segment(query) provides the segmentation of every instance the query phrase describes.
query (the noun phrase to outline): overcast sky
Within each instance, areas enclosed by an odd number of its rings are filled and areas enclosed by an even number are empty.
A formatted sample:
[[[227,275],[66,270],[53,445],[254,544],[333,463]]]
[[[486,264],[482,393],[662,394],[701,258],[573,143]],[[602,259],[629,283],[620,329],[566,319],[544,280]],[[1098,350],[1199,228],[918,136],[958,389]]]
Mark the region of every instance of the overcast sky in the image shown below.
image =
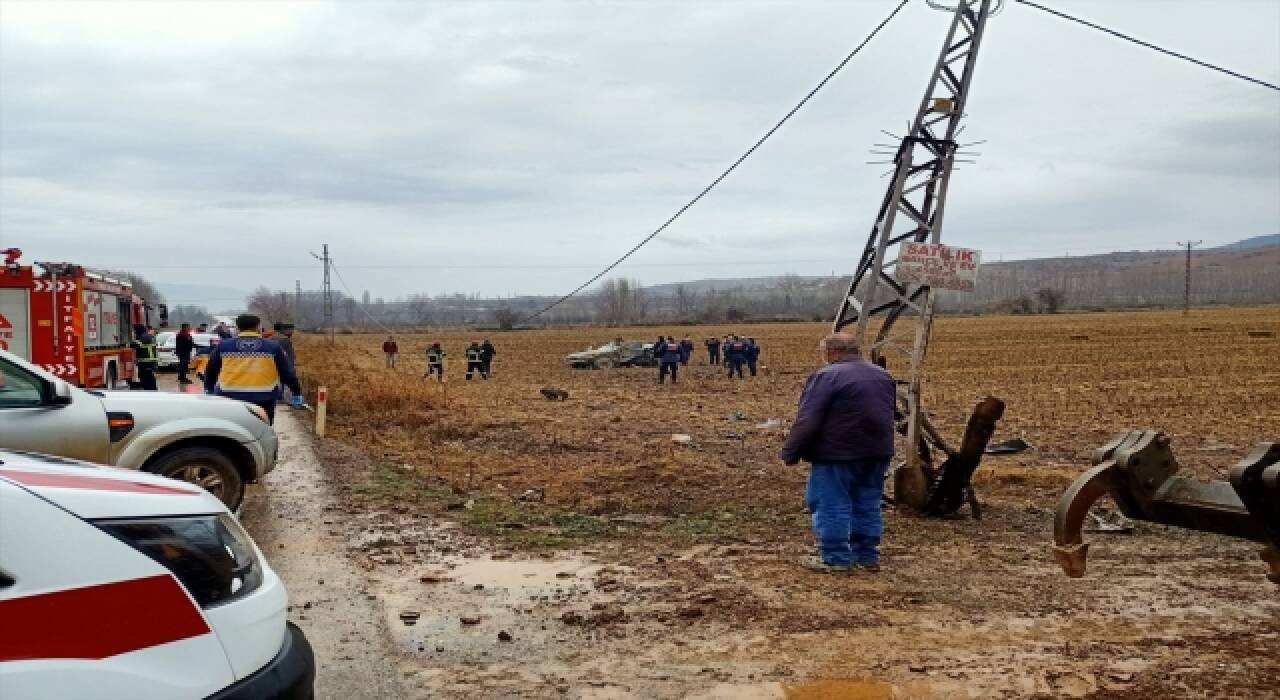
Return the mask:
[[[236,288],[319,286],[320,270],[308,254],[327,241],[351,290],[389,299],[414,292],[555,293],[571,289],[656,227],[774,123],[891,10],[895,0],[808,2],[251,2],[0,2],[0,245],[23,247],[27,257],[137,270],[170,290],[180,283]],[[980,56],[964,137],[988,140],[977,165],[957,170],[949,196],[944,241],[983,249],[988,259],[1165,247],[1189,238],[1217,244],[1280,231],[1280,94],[1157,54],[1014,4],[992,20]],[[862,247],[886,183],[867,150],[913,116],[949,18],[914,0],[841,75],[714,193],[619,271],[646,284],[709,277],[848,273]],[[1280,2],[1045,0],[1048,5],[1275,83],[1280,81]],[[215,307],[234,305],[234,292],[186,293]]]

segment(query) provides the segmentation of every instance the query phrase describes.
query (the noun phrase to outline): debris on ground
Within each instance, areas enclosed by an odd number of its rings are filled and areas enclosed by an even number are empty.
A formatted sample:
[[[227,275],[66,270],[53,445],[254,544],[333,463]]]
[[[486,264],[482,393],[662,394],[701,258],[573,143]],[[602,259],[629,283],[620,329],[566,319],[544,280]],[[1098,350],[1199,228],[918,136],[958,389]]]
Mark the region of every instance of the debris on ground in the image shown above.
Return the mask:
[[[1088,514],[1089,525],[1084,528],[1084,532],[1110,534],[1132,534],[1135,528],[1133,522],[1118,511],[1105,511],[1101,513],[1092,512]]]
[[[546,399],[552,401],[566,401],[569,397],[569,393],[566,391],[553,386],[548,386],[540,389],[541,395]]]
[[[1020,437],[989,445],[984,451],[985,454],[992,455],[1008,455],[1017,454],[1032,448],[1033,446]]]

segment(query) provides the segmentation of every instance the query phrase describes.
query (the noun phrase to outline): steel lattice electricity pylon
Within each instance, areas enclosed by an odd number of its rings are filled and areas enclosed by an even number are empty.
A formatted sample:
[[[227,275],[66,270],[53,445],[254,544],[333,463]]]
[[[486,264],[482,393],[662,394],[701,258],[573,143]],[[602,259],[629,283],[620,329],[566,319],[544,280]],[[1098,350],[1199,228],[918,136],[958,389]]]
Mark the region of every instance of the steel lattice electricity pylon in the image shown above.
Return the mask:
[[[905,407],[907,426],[907,460],[894,473],[895,501],[920,510],[929,496],[919,448],[921,429],[932,432],[921,406],[921,376],[933,318],[934,296],[927,286],[899,283],[892,272],[897,260],[886,259],[896,245],[903,242],[939,243],[948,184],[958,148],[956,141],[987,20],[1001,6],[999,0],[958,0],[953,16],[943,47],[909,132],[903,137],[894,156],[893,176],[848,290],[841,303],[832,327],[839,332],[853,325],[860,345],[877,361],[889,350],[897,351],[910,361],[910,374],[900,398]],[[907,225],[894,230],[899,214],[905,215]],[[876,327],[871,323],[876,317],[883,319]]]

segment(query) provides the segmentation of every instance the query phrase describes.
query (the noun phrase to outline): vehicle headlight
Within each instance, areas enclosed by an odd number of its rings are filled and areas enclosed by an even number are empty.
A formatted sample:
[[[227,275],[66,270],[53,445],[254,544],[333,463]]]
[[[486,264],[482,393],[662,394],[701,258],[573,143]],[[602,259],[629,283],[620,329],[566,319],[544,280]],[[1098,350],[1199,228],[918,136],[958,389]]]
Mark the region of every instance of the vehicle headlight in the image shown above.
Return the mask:
[[[260,420],[265,423],[270,423],[270,421],[265,410],[257,405],[249,403],[242,403],[250,413],[257,417]]]
[[[214,607],[244,596],[257,589],[263,581],[263,569],[249,537],[234,518],[228,514],[176,517],[98,520],[94,524],[169,569],[202,608]]]

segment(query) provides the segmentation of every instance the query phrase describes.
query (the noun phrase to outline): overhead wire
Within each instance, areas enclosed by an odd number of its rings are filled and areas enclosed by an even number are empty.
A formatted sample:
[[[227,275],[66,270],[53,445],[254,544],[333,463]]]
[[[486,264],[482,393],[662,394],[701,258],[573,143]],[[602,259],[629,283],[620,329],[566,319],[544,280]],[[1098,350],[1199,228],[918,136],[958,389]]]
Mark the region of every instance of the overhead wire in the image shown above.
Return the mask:
[[[895,9],[871,31],[865,39],[847,55],[803,98],[748,149],[706,187],[681,207],[663,223],[620,257],[572,291],[536,312],[522,319],[521,323],[526,323],[553,309],[593,284],[630,257],[641,248],[659,235],[712,190],[758,149],[831,80],[907,5],[908,0],[902,0]]]
[[[1095,29],[1124,40],[1185,61],[1252,83],[1280,92],[1280,86],[1216,65],[1183,54],[1136,38],[1083,19],[1069,15],[1029,0],[1015,0],[1015,2],[1026,5],[1067,20]]]
[[[343,289],[347,291],[349,298],[355,300],[355,295],[345,281],[333,260],[330,256],[328,262],[330,268],[334,273]],[[394,333],[391,329],[375,318],[370,314],[363,303],[352,304],[360,309],[363,315],[379,327],[390,334]]]

